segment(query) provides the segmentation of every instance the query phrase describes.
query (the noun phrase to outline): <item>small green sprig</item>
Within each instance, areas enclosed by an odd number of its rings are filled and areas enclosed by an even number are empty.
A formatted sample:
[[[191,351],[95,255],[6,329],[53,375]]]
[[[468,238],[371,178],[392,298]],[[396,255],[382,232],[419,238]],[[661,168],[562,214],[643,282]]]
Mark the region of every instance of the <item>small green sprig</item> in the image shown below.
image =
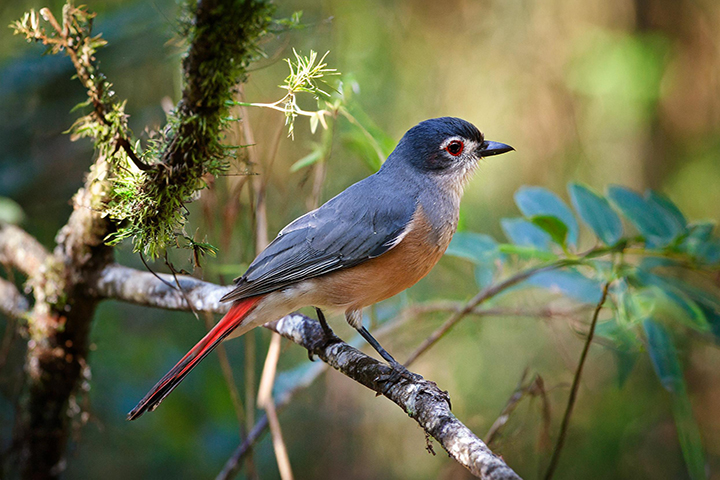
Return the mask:
[[[127,116],[125,112],[125,103],[117,100],[112,89],[112,85],[98,69],[95,55],[98,50],[108,43],[98,35],[93,35],[92,30],[95,14],[87,10],[84,6],[76,7],[71,1],[63,6],[61,21],[60,23],[48,8],[43,8],[38,12],[31,10],[25,14],[21,20],[14,22],[10,25],[15,34],[24,35],[27,40],[41,43],[47,46],[49,53],[56,54],[65,51],[73,63],[79,79],[87,90],[88,99],[74,108],[91,107],[90,113],[79,118],[68,131],[74,138],[92,138],[101,155],[117,167],[126,168],[131,161],[139,170],[147,170],[151,168],[138,158],[131,144],[132,134],[127,125]],[[50,28],[44,26],[41,19],[48,23]]]
[[[325,62],[328,52],[318,59],[317,53],[311,49],[309,56],[302,56],[293,48],[295,60],[285,59],[291,72],[279,87],[287,91],[284,97],[272,103],[258,103],[232,102],[233,105],[270,108],[284,113],[286,118],[286,124],[288,128],[288,136],[294,137],[294,126],[297,116],[309,117],[312,133],[316,131],[319,123],[327,130],[326,116],[335,114],[329,103],[325,103],[326,108],[322,108],[315,111],[307,111],[300,108],[297,102],[297,94],[302,92],[311,94],[319,103],[321,99],[329,100],[331,95],[320,87],[324,83],[327,87],[332,88],[324,79],[328,76],[341,75],[336,69],[328,67]]]

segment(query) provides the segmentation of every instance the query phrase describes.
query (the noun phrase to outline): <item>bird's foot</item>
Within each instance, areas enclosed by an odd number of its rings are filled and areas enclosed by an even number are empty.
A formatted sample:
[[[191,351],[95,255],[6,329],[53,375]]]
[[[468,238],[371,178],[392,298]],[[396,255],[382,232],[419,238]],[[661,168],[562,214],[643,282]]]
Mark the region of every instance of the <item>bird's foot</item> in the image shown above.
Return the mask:
[[[331,345],[337,343],[341,343],[344,341],[332,332],[331,331],[331,335],[324,334],[322,338],[313,346],[312,350],[308,350],[308,357],[310,361],[315,361],[315,356],[314,352],[324,351]]]
[[[421,375],[411,372],[403,365],[396,361],[388,362],[390,371],[386,374],[380,374],[375,379],[376,382],[383,384],[382,391],[384,394],[393,386],[397,385],[399,383],[415,383],[424,379]]]
[[[312,350],[308,350],[308,356],[311,362],[315,360],[313,351],[323,351],[332,344],[343,342],[332,330],[329,326],[322,311],[318,308],[316,308],[318,319],[323,331],[323,337],[315,346]]]

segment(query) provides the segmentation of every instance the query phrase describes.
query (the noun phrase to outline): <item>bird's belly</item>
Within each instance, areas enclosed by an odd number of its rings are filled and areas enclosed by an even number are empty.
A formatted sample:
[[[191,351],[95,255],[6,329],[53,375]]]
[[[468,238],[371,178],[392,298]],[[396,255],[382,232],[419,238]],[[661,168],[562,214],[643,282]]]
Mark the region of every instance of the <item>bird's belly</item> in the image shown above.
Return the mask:
[[[315,305],[333,309],[356,310],[386,299],[412,286],[425,276],[439,260],[445,251],[453,232],[432,232],[429,225],[420,218],[399,244],[384,254],[353,267],[341,270],[313,279]]]

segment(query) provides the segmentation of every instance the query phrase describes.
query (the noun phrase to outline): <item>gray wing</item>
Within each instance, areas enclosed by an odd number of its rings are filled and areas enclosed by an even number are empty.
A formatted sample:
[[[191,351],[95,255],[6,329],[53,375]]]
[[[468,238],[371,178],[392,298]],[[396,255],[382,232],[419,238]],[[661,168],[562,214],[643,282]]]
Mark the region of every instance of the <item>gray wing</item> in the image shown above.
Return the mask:
[[[237,300],[271,292],[303,280],[353,266],[380,255],[393,248],[410,222],[416,207],[416,202],[412,195],[403,195],[384,188],[372,176],[352,186],[317,209],[299,218],[284,228],[273,241],[251,264],[245,274],[237,279],[235,289],[223,297],[221,301]]]

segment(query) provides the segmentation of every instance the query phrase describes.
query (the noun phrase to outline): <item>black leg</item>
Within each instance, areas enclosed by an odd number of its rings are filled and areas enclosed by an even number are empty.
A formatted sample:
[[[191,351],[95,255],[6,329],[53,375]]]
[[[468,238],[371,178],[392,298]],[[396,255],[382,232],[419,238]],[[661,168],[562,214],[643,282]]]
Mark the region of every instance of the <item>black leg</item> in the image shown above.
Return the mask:
[[[390,375],[378,377],[376,380],[387,382],[386,388],[395,383],[401,378],[404,378],[411,381],[416,381],[422,379],[422,377],[409,371],[406,367],[395,360],[379,343],[369,332],[365,327],[362,326],[357,329],[361,335],[389,364],[392,369],[392,373]]]
[[[316,307],[315,308],[318,318],[318,320],[321,325],[325,335],[327,338],[335,337],[334,333],[327,323],[324,314],[320,308]]]
[[[338,337],[337,337],[329,326],[323,313],[321,309],[317,307],[315,307],[319,323],[320,323],[323,331],[324,337],[321,346],[323,349],[332,343],[340,342],[342,340]],[[308,350],[308,357],[311,361],[315,361],[312,351]]]
[[[385,360],[394,367],[396,365],[400,365],[379,343],[370,333],[363,325],[357,330],[361,335],[381,356]]]

